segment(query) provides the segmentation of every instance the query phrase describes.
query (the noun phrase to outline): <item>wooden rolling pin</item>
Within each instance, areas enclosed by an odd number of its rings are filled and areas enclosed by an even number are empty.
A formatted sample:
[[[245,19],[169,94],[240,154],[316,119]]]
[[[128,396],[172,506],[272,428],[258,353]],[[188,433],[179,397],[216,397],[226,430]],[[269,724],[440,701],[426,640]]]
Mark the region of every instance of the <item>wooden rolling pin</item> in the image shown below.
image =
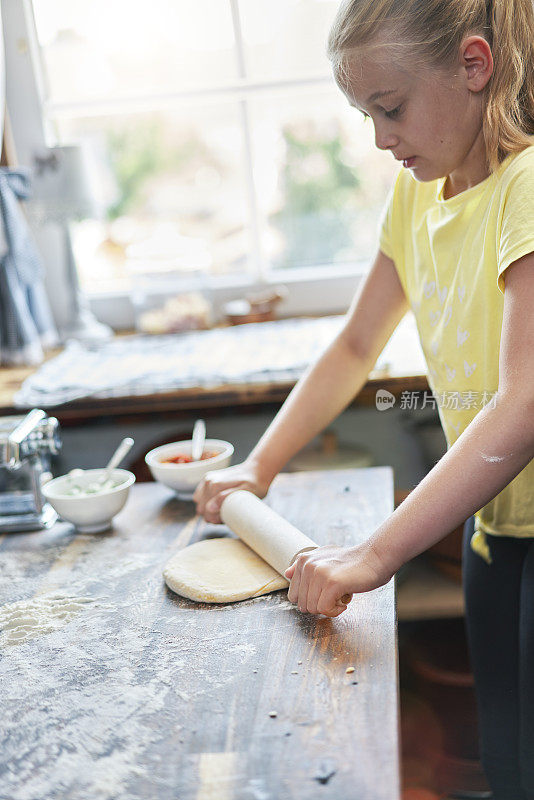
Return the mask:
[[[251,492],[243,490],[237,490],[226,497],[221,506],[220,515],[223,522],[253,550],[283,576],[286,569],[292,564],[299,554],[316,549],[319,545],[274,511]],[[346,594],[337,601],[337,605],[345,605],[350,602],[352,595]]]

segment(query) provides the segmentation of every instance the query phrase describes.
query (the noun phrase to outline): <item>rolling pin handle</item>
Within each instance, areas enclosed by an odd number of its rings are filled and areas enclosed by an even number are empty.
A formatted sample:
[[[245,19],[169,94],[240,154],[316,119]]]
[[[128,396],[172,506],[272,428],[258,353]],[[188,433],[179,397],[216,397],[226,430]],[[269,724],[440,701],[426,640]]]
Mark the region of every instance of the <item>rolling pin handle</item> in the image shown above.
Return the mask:
[[[318,545],[314,545],[312,546],[308,546],[303,548],[295,553],[295,554],[291,559],[290,563],[288,567],[293,565],[298,556],[304,553],[310,552],[316,549],[318,549]]]

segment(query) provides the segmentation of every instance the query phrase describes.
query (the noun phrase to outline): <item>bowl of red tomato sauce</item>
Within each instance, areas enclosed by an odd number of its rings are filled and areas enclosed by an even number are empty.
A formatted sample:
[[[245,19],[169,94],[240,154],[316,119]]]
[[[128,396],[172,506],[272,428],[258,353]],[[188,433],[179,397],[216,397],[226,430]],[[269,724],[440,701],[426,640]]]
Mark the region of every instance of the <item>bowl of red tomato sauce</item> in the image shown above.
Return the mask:
[[[176,492],[180,498],[190,500],[196,487],[208,471],[225,468],[230,465],[234,449],[233,445],[227,441],[215,439],[206,439],[201,458],[194,462],[192,458],[192,440],[187,440],[166,444],[149,451],[145,457],[145,461],[154,479]]]

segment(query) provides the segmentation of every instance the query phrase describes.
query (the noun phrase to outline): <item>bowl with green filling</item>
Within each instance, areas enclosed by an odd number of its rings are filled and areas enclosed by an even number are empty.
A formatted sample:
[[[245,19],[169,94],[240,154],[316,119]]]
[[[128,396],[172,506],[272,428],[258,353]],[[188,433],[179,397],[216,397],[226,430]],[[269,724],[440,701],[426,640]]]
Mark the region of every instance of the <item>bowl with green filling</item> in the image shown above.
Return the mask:
[[[81,533],[94,533],[104,531],[110,527],[113,517],[121,511],[127,500],[130,487],[135,481],[134,473],[123,469],[114,469],[107,480],[103,481],[105,469],[83,470],[81,473],[63,475],[44,484],[42,491],[44,496],[63,520],[73,523]]]

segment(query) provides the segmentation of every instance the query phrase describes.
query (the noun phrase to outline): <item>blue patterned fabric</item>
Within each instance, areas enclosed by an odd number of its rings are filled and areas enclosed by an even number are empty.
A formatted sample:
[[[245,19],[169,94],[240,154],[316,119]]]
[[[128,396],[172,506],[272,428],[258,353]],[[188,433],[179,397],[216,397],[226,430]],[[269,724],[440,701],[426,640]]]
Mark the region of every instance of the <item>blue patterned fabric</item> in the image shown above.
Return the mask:
[[[29,197],[31,186],[28,170],[0,168],[0,213],[3,226],[4,241],[0,256],[0,365],[39,363],[43,357],[43,348],[56,344],[58,339],[44,285],[44,270],[19,203]]]

